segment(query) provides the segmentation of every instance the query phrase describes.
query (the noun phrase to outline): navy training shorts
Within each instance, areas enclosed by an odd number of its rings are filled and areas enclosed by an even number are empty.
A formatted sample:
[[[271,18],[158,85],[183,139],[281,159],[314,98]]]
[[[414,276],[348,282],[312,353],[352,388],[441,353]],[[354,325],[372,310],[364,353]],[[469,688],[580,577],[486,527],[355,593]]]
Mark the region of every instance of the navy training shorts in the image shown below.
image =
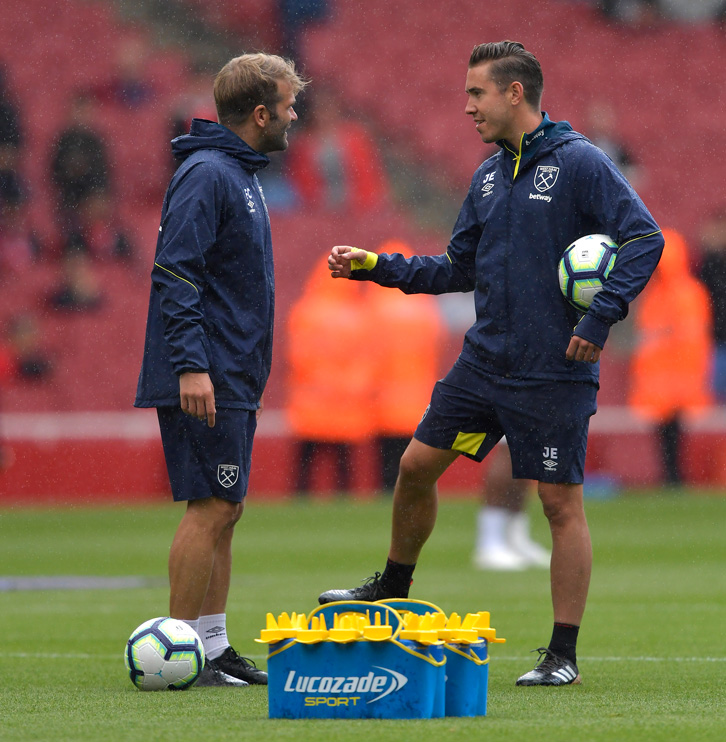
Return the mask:
[[[164,453],[174,501],[186,501],[206,498],[213,496],[234,502],[241,502],[247,493],[251,461],[253,439],[257,424],[255,411],[232,409],[217,409],[215,427],[209,428],[206,421],[201,421],[186,414],[178,407],[161,407],[157,409]]]
[[[512,457],[513,477],[536,480],[541,482],[579,484],[583,482],[589,420],[596,411],[597,384],[586,382],[511,379],[486,373],[459,359],[444,379],[436,382],[430,404],[414,434],[415,439],[434,448],[455,450],[476,461],[481,461],[505,435]]]

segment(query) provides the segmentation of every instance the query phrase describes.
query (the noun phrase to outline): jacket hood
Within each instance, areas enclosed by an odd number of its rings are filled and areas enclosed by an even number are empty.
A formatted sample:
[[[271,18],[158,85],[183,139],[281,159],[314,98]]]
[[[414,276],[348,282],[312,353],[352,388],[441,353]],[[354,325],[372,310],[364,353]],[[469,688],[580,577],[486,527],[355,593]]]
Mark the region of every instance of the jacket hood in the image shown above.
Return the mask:
[[[239,160],[245,168],[254,172],[263,168],[269,164],[269,158],[265,155],[256,151],[230,130],[220,124],[208,120],[194,118],[192,122],[189,134],[178,137],[172,140],[171,144],[174,157],[180,160],[184,160],[199,150],[212,149],[223,152]]]

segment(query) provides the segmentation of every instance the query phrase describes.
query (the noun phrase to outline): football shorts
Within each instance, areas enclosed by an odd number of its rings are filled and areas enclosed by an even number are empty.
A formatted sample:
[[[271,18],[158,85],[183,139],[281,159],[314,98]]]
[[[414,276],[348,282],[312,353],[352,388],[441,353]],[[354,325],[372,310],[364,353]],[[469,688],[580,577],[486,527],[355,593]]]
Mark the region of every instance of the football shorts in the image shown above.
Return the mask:
[[[209,428],[207,423],[185,414],[180,407],[161,407],[157,409],[164,453],[174,501],[186,501],[206,498],[213,496],[234,502],[241,502],[247,493],[253,440],[257,422],[255,411],[232,409],[217,409],[215,427]]]
[[[536,480],[541,482],[578,484],[583,482],[589,420],[596,411],[597,385],[587,382],[511,379],[487,373],[459,359],[446,377],[435,384],[430,404],[414,434],[415,439],[434,448],[454,450],[475,461],[481,461],[505,435],[512,457],[513,477]]]

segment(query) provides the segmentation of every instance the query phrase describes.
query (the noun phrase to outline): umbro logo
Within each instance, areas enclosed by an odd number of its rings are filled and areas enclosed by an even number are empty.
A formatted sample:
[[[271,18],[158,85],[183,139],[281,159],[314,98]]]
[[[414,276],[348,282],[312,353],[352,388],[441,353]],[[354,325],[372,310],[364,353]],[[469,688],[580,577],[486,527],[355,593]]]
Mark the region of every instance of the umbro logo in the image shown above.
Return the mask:
[[[206,630],[205,634],[209,637],[213,636],[214,635],[223,633],[225,631],[225,627],[221,626],[216,626]]]
[[[247,206],[250,213],[256,213],[255,203],[252,197],[251,188],[244,188],[244,193],[247,200]]]
[[[554,447],[545,447],[543,451],[543,464],[546,471],[551,472],[556,471],[558,463],[558,448]]]

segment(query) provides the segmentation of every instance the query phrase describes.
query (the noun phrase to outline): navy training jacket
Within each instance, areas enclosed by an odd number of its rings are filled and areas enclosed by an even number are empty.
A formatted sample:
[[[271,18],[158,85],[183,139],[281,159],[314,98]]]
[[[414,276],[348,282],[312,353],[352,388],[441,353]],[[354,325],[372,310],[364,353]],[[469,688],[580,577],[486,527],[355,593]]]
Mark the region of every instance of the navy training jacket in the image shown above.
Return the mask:
[[[274,314],[274,272],[269,217],[255,172],[269,164],[268,157],[255,151],[226,127],[206,120],[194,119],[189,133],[172,141],[173,154],[183,161],[170,182],[163,204],[154,265],[143,360],[135,403],[138,408],[179,405],[179,374],[186,371],[209,372],[214,388],[217,407],[256,410],[270,373]]]
[[[501,150],[478,167],[456,223],[446,254],[437,256],[380,255],[372,269],[355,269],[350,278],[369,280],[410,293],[475,292],[476,321],[466,334],[461,358],[486,371],[509,378],[598,382],[599,365],[565,360],[565,353],[574,329],[577,335],[603,348],[612,324],[626,317],[629,304],[645,286],[659,260],[664,242],[659,228],[637,194],[607,156],[566,122],[552,122],[545,112],[541,125],[531,134],[522,136],[518,153],[500,141]],[[606,283],[584,316],[564,299],[559,287],[557,269],[562,253],[576,238],[595,233],[608,234],[619,246],[617,259]]]

